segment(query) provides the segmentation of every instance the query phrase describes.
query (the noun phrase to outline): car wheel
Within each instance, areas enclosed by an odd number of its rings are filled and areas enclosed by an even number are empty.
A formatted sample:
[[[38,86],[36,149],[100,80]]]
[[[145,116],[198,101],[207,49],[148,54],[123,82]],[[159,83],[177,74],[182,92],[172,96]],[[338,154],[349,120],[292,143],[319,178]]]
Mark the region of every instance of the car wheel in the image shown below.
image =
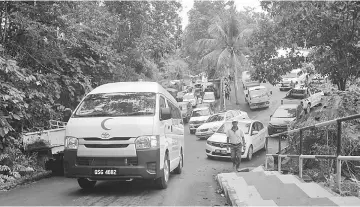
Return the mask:
[[[182,173],[183,163],[183,152],[181,148],[180,157],[179,163],[177,167],[174,171],[175,174],[181,174]]]
[[[253,147],[251,144],[248,150],[247,156],[247,160],[250,161],[252,160],[253,152]]]
[[[81,178],[77,179],[79,186],[83,189],[91,189],[95,187],[96,183],[96,181],[93,181],[86,178]]]
[[[263,150],[266,151],[267,146],[266,142],[266,138],[265,140]]]
[[[209,155],[207,155],[208,160],[209,159],[213,159],[213,157]]]
[[[311,112],[310,111],[311,107],[310,102],[307,106],[305,113],[307,114]]]
[[[170,175],[170,163],[168,159],[168,156],[167,153],[164,159],[163,174],[163,176],[159,178],[155,181],[157,188],[161,189],[165,189],[167,188]]]

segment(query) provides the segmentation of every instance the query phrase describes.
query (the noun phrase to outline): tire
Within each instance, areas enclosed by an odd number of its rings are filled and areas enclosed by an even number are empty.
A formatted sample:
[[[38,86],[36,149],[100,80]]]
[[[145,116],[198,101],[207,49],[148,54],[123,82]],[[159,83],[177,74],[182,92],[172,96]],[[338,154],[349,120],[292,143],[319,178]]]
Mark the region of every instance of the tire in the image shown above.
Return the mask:
[[[174,171],[175,174],[181,174],[182,173],[183,163],[183,152],[181,148],[181,150],[179,164],[175,170]]]
[[[264,151],[266,151],[266,146],[267,148],[266,144],[266,140],[265,139],[264,147],[261,149]]]
[[[247,157],[246,159],[249,161],[253,160],[252,159],[253,153],[253,147],[251,144],[248,150]]]
[[[166,189],[168,187],[168,183],[170,175],[170,163],[168,159],[168,156],[167,153],[164,159],[163,174],[163,176],[155,180],[156,187],[159,189]]]
[[[310,102],[307,106],[307,108],[305,110],[305,114],[309,114],[310,112],[311,107]]]
[[[83,189],[91,189],[95,187],[96,183],[96,181],[92,181],[86,178],[81,178],[77,179],[79,186]]]

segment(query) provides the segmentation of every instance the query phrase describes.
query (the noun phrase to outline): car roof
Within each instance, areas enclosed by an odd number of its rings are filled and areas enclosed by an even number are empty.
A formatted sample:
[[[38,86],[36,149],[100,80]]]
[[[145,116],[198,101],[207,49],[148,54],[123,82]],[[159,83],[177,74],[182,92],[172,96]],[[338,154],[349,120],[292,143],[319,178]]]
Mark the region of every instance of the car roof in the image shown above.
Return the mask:
[[[214,92],[205,92],[205,94],[214,94]]]
[[[193,111],[197,111],[209,109],[209,107],[199,107],[201,108],[197,108],[193,109]]]
[[[266,89],[266,87],[264,86],[252,86],[254,87],[250,87],[249,90],[250,91],[256,90],[259,89]]]
[[[285,104],[281,105],[277,108],[279,109],[283,109],[296,108],[298,107],[298,104]]]
[[[243,120],[236,120],[240,123],[251,123],[259,120],[245,119],[241,119]],[[224,122],[226,123],[232,123],[232,120],[228,121]]]
[[[147,92],[160,93],[166,95],[168,99],[170,99],[173,103],[177,103],[174,97],[165,89],[158,83],[156,82],[117,82],[113,83],[110,83],[99,86],[94,89],[89,93],[87,94],[95,94],[108,93],[129,92]]]

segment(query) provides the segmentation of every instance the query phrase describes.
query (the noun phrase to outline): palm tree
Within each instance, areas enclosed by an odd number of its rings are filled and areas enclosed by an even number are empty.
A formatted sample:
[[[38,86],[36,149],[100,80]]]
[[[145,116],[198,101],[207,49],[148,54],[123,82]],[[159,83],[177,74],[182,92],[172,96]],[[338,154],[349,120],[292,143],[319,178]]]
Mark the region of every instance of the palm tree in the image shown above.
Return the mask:
[[[215,17],[208,29],[208,31],[210,38],[206,39],[199,39],[196,45],[197,50],[202,52],[206,51],[206,55],[201,58],[200,63],[203,67],[208,68],[210,64],[215,70],[216,75],[224,77],[226,68],[227,68],[229,73],[234,76],[234,83],[236,102],[237,106],[239,104],[238,95],[238,71],[242,69],[247,63],[245,55],[249,53],[249,50],[246,45],[246,38],[252,33],[254,26],[248,24],[243,20],[239,18],[234,5],[232,5],[230,9],[227,10],[227,13]]]

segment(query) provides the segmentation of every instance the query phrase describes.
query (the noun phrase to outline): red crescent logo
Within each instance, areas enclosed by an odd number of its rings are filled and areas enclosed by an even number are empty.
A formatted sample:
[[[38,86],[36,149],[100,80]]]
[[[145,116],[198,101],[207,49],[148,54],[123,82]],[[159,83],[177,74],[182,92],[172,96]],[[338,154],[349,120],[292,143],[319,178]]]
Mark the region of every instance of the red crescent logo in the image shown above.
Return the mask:
[[[111,129],[106,127],[105,124],[106,121],[111,119],[113,118],[106,118],[108,119],[104,119],[101,123],[101,127],[105,130],[111,130]]]

